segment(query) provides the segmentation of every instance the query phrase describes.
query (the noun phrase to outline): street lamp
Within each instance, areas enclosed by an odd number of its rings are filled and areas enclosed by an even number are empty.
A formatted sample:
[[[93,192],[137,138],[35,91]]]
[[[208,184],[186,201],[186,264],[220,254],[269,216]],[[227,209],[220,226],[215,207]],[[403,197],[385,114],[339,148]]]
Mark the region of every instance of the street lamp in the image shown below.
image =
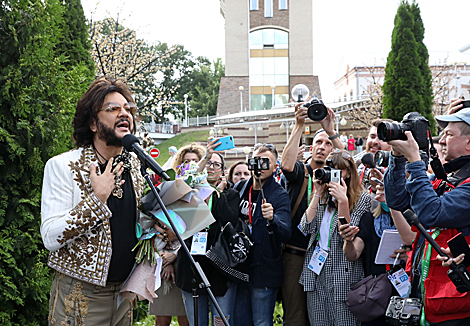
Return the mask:
[[[187,102],[188,94],[184,94],[184,98],[185,110],[185,127],[189,127],[188,117],[188,113]]]
[[[243,86],[239,86],[240,96],[240,112],[243,112],[243,103],[242,98],[243,100],[242,96],[243,97],[242,93],[244,89],[244,87]]]
[[[248,161],[248,158],[251,151],[251,148],[249,146],[245,146],[243,149],[244,154],[245,152],[246,157],[246,161]]]

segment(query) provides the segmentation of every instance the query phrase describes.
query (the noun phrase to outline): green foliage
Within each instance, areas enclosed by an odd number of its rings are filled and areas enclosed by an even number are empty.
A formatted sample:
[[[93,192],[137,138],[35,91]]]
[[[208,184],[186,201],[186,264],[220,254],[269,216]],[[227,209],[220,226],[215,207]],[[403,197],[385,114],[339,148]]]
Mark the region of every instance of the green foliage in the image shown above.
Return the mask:
[[[212,63],[202,60],[206,58],[198,58],[199,64],[192,73],[192,88],[189,94],[189,97],[191,109],[188,114],[188,115],[192,117],[210,115],[216,115],[221,77],[225,76],[225,68],[220,58]]]
[[[383,100],[384,106],[383,117],[401,121],[403,117],[406,113],[415,111],[420,113],[432,121],[431,111],[432,109],[432,96],[429,102],[429,96],[432,92],[429,76],[426,73],[426,68],[429,72],[427,51],[422,41],[424,34],[424,28],[419,13],[419,9],[414,3],[415,9],[405,0],[401,0],[394,22],[395,26],[392,35],[392,48],[388,56],[385,71],[385,78],[383,88],[384,97]]]
[[[75,104],[84,90],[86,69],[82,66],[64,68],[63,63],[65,55],[58,55],[55,51],[61,33],[60,26],[62,22],[63,8],[57,0],[13,0],[0,3],[0,167],[1,171],[0,180],[0,325],[43,325],[47,323],[48,300],[51,278],[51,270],[46,266],[47,252],[43,247],[40,232],[40,205],[43,169],[47,158],[71,148],[71,123]]]

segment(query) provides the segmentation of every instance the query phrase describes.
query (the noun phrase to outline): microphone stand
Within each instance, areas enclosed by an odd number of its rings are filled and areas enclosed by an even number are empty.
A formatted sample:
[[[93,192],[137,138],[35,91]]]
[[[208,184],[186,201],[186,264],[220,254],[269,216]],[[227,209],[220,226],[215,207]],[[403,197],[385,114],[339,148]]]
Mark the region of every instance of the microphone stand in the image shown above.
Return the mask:
[[[188,257],[190,261],[192,270],[195,277],[199,279],[199,285],[195,279],[195,285],[193,289],[194,317],[194,325],[198,326],[198,305],[197,300],[198,296],[196,290],[197,292],[197,286],[202,289],[206,289],[211,301],[215,307],[217,311],[225,326],[230,326],[224,314],[216,300],[210,288],[210,284],[199,263],[194,260],[189,251],[188,248],[182,239],[167,210],[150,178],[150,177],[147,171],[147,165],[145,161],[141,159],[141,173],[144,178],[150,187],[153,193],[161,208],[169,222],[173,231],[176,235],[185,253]]]

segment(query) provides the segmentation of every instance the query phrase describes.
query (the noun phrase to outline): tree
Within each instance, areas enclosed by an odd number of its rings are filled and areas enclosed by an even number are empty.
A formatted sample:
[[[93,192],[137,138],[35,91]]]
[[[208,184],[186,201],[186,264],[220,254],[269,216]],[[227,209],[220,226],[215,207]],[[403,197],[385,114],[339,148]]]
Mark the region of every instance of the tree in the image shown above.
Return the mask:
[[[415,111],[420,113],[431,121],[433,120],[430,114],[430,107],[426,107],[428,104],[427,94],[424,90],[427,86],[426,77],[423,77],[421,69],[423,62],[419,55],[420,46],[415,37],[415,25],[416,19],[411,10],[408,2],[402,0],[398,8],[394,22],[395,26],[392,35],[392,48],[388,56],[385,71],[385,78],[383,88],[384,99],[383,97],[384,108],[383,117],[401,121],[403,117],[406,113]]]
[[[51,270],[46,266],[47,252],[43,246],[40,234],[40,207],[43,169],[46,161],[52,156],[68,149],[72,146],[71,137],[71,123],[76,102],[84,90],[87,72],[84,66],[64,67],[65,54],[59,55],[55,52],[61,33],[60,25],[62,21],[63,9],[58,0],[15,0],[0,3],[0,166],[2,172],[0,176],[0,278],[0,324],[5,325],[47,325],[48,298],[51,282]]]
[[[220,80],[222,76],[225,76],[225,68],[220,58],[219,58],[211,64],[206,58],[198,57],[198,63],[192,74],[192,89],[189,94],[191,109],[188,114],[193,117],[198,116],[215,115],[217,111],[218,97],[220,85]]]

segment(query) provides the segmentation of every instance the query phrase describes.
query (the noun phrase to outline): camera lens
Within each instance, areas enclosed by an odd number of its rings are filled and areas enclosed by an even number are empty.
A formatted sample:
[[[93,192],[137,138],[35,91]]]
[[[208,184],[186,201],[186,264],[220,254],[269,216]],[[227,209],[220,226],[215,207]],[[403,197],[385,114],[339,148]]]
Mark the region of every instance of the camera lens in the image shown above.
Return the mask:
[[[407,140],[407,138],[404,132],[410,130],[408,126],[406,124],[402,123],[381,122],[378,126],[377,129],[377,134],[379,139],[383,141],[398,140],[398,139],[403,140]]]
[[[305,104],[308,110],[307,113],[309,118],[314,121],[321,121],[327,117],[328,111],[326,107],[321,100],[314,99],[309,103]]]
[[[382,151],[380,150],[375,153],[374,159],[377,165],[381,167],[388,167],[390,152],[388,151]]]
[[[315,179],[319,180],[323,183],[329,183],[331,180],[331,171],[323,169],[318,169],[316,170],[315,171]]]

